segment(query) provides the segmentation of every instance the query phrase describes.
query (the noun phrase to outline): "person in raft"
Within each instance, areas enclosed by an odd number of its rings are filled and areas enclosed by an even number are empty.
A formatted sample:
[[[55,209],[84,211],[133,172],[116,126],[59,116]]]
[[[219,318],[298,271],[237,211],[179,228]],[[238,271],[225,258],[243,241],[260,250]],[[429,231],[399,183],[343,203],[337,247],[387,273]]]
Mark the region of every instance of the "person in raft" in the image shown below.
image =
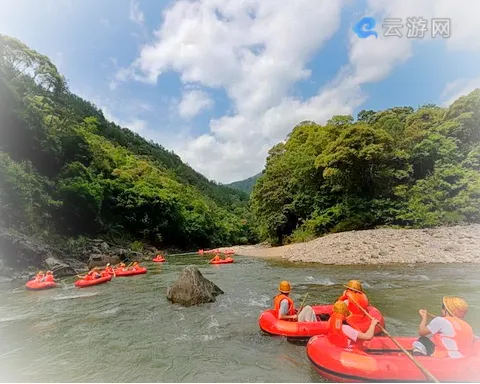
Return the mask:
[[[114,273],[113,269],[110,265],[108,262],[104,269],[99,273],[101,273],[101,277],[106,277],[110,275],[113,275]]]
[[[436,357],[440,357],[461,358],[472,349],[475,338],[471,326],[463,320],[468,310],[468,304],[462,298],[454,296],[444,296],[442,302],[442,316],[433,318],[431,322],[427,325],[427,312],[424,308],[418,311],[422,319],[419,326],[419,339],[413,343],[413,355],[424,355]]]
[[[134,262],[132,266],[132,270],[138,270],[143,268],[144,267],[140,266],[138,262]]]
[[[375,327],[379,322],[377,319],[373,318],[367,332],[361,332],[349,325],[345,324],[346,319],[351,315],[347,305],[344,301],[336,301],[333,307],[333,312],[328,322],[328,339],[335,345],[341,347],[349,347],[353,345],[361,346],[364,341],[369,341],[374,337]]]
[[[107,264],[104,270],[105,273],[113,275],[114,274],[114,270],[110,263],[107,263]]]
[[[120,270],[121,271],[127,271],[126,264],[124,263],[120,263],[118,267]]]
[[[356,323],[364,322],[366,317],[365,313],[357,306],[359,306],[366,311],[369,305],[369,301],[366,295],[363,290],[361,282],[357,280],[351,280],[344,286],[346,289],[343,293],[338,299],[338,301],[342,301],[346,303],[350,314],[348,320],[349,324],[355,327]]]
[[[211,261],[216,261],[214,262],[219,261],[221,260],[221,259],[219,255],[217,253],[214,257],[214,258],[211,259]]]
[[[54,275],[53,277],[53,272],[49,270],[46,273],[45,278],[45,282],[55,282]]]
[[[279,293],[274,299],[274,309],[278,315],[278,319],[283,320],[292,320],[302,322],[317,322],[316,314],[310,306],[305,306],[297,315],[297,310],[295,309],[294,302],[289,296],[291,289],[290,283],[287,281],[281,281],[279,285]]]
[[[364,292],[361,282],[357,280],[351,280],[344,286],[346,289],[337,301],[343,301],[347,304],[349,311],[352,315],[361,314],[362,316],[366,316],[358,307],[355,303],[356,303],[360,306],[366,310],[369,304],[368,298]]]
[[[101,277],[101,274],[97,271],[99,271],[99,267],[94,267],[92,270],[87,273],[87,275],[86,279],[90,280],[97,279]]]
[[[35,280],[37,282],[43,282],[45,280],[45,276],[43,271],[38,271],[36,275]]]

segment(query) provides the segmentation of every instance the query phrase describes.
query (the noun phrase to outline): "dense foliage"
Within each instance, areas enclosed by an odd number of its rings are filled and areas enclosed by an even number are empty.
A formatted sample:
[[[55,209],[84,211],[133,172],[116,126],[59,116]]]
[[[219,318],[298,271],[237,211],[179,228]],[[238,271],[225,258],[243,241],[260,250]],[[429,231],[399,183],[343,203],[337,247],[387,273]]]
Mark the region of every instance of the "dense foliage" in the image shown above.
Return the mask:
[[[260,177],[263,173],[258,173],[258,174],[243,180],[234,182],[227,184],[228,187],[245,192],[246,193],[251,194],[251,193],[256,182]]]
[[[428,104],[415,110],[410,107],[393,108],[383,111],[361,111],[356,120],[351,116],[335,116],[323,126],[310,122],[304,122],[295,127],[285,142],[275,146],[270,150],[264,173],[255,185],[251,200],[252,206],[262,238],[277,244],[294,241],[302,241],[330,232],[365,229],[381,226],[425,227],[480,222],[480,90],[478,89],[468,95],[460,98],[446,109]]]
[[[148,142],[138,135],[107,120],[97,107],[70,92],[64,79],[48,58],[32,50],[16,39],[0,34],[0,225],[30,234],[40,235],[47,239],[54,233],[74,237],[80,235],[107,235],[113,238],[144,241],[160,246],[173,246],[188,248],[237,244],[255,241],[255,234],[250,230],[252,218],[247,208],[248,195],[210,181],[182,162],[177,155],[152,142]]]

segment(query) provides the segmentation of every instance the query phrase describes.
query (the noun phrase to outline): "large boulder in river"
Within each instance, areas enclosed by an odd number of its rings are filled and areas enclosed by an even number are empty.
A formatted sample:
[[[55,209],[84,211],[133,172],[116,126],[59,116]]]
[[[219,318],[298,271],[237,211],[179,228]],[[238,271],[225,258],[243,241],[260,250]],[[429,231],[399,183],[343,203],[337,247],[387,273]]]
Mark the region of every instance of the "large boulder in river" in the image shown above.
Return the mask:
[[[212,282],[205,278],[195,266],[187,266],[182,272],[172,286],[167,288],[167,299],[173,303],[177,303],[186,306],[191,306],[204,303],[215,302],[215,296],[225,293],[221,289]]]
[[[50,270],[54,273],[55,277],[62,278],[60,277],[72,276],[77,274],[76,270],[70,265],[53,257],[48,257],[44,262],[48,269]]]
[[[112,264],[110,265],[115,265],[120,263],[120,257],[116,256],[112,256],[101,254],[93,254],[95,255],[91,255],[88,261],[88,267],[90,268],[98,266],[99,267],[104,266],[108,263]]]

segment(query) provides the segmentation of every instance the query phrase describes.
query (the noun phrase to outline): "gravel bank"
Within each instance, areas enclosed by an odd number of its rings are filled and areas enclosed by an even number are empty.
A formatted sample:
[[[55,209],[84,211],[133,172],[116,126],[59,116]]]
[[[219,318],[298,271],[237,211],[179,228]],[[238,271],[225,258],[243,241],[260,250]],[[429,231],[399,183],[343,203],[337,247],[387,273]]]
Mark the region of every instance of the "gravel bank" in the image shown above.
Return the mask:
[[[305,243],[300,243],[277,247],[272,247],[261,244],[249,246],[239,246],[231,247],[238,255],[283,259],[294,262],[310,262],[339,265],[366,264],[417,263],[480,263],[480,224],[464,226],[444,227],[429,229],[381,229],[345,232],[327,235]]]

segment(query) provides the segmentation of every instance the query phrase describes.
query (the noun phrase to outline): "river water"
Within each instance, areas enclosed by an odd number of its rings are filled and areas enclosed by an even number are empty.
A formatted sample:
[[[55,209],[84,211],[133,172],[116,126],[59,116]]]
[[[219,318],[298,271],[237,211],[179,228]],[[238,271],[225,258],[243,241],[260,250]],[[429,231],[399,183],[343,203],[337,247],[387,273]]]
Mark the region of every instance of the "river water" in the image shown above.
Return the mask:
[[[73,286],[74,278],[64,280],[61,288],[37,292],[26,291],[21,282],[0,284],[0,382],[307,382],[321,382],[322,378],[311,367],[306,357],[304,346],[292,344],[282,338],[262,334],[257,323],[259,314],[270,305],[280,279],[289,279],[293,286],[293,297],[299,305],[305,293],[309,292],[308,304],[332,302],[344,291],[341,285],[353,277],[362,280],[371,302],[383,312],[389,332],[395,335],[415,335],[419,320],[418,309],[425,306],[430,312],[438,313],[442,295],[455,294],[465,297],[470,304],[469,323],[480,333],[480,265],[420,265],[343,267],[291,264],[237,256],[235,264],[214,266],[208,265],[208,257],[190,255],[167,258],[167,264],[144,263],[149,269],[146,275],[114,279],[107,284],[79,290]],[[214,303],[188,308],[170,304],[165,297],[166,287],[174,281],[185,266],[196,264],[204,276],[216,283],[225,293]]]

